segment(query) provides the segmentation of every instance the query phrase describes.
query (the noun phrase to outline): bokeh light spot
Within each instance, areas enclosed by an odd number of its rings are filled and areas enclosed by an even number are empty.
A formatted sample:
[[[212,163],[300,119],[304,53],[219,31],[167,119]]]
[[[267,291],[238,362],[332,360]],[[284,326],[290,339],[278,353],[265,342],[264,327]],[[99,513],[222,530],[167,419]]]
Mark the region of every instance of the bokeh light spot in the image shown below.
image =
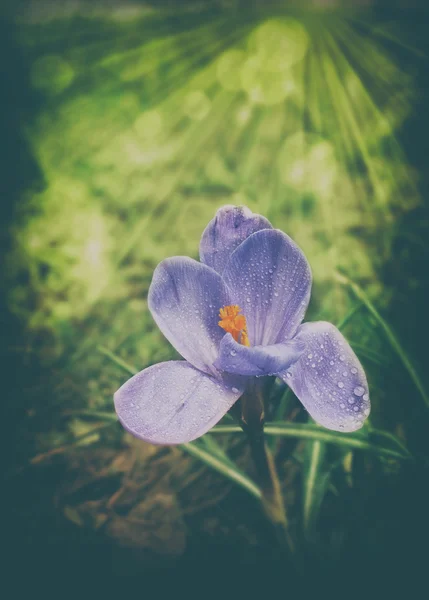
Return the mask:
[[[230,50],[221,55],[217,65],[217,77],[220,83],[225,89],[233,91],[239,90],[241,87],[240,78],[236,76],[241,70],[247,58],[246,53],[240,50]]]
[[[38,89],[50,94],[54,94],[59,93],[66,89],[72,82],[75,76],[74,70],[72,66],[58,55],[45,55],[35,61],[32,68],[31,75],[31,81],[33,86]]]
[[[265,64],[260,56],[254,55],[249,58],[244,65],[241,74],[241,81],[243,89],[247,92],[250,100],[255,104],[274,105],[284,101],[287,96],[293,94],[296,87],[292,71],[280,72],[274,72],[266,69]]]
[[[143,139],[151,140],[152,139],[157,138],[162,131],[163,126],[163,122],[162,117],[159,111],[155,110],[151,110],[143,113],[138,116],[134,124],[134,127],[139,136]]]
[[[251,53],[256,55],[267,71],[279,72],[288,68],[297,63],[303,59],[307,51],[309,43],[309,38],[304,26],[292,18],[282,20],[278,19],[270,19],[261,25],[249,35],[248,46]]]
[[[185,114],[190,118],[198,121],[203,120],[207,116],[210,111],[211,103],[209,99],[205,93],[200,90],[196,90],[189,93],[185,98],[183,109]]]

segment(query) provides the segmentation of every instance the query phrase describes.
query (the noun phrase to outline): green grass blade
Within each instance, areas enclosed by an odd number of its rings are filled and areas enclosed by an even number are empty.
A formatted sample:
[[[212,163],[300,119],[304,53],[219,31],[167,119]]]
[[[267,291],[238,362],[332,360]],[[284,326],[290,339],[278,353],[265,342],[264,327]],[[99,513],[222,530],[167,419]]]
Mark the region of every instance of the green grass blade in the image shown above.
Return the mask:
[[[224,476],[248,491],[252,495],[260,501],[262,497],[262,494],[258,486],[246,475],[235,466],[231,466],[215,455],[202,448],[194,442],[182,444],[179,446],[186,452],[205,463],[208,466],[219,472]]]
[[[353,307],[345,317],[337,324],[337,329],[342,330],[356,314],[358,314],[360,310],[361,310],[363,305],[362,304],[358,304]]]
[[[311,535],[314,525],[317,520],[324,497],[328,488],[331,469],[326,470],[325,465],[326,444],[319,441],[314,441],[306,444],[303,468],[303,527],[304,533],[307,538]]]
[[[208,452],[213,455],[216,456],[226,464],[233,468],[236,468],[236,466],[223,449],[218,443],[213,436],[204,435],[200,438],[202,443],[205,447]]]
[[[116,421],[118,420],[115,412],[111,411],[101,411],[93,410],[84,409],[80,410],[67,410],[61,413],[66,417],[76,416],[85,417],[89,417],[105,421]]]
[[[113,362],[122,368],[130,374],[135,375],[138,371],[136,368],[122,360],[122,359],[108,349],[103,346],[97,346],[97,350],[109,358]]]
[[[417,372],[408,356],[391,328],[383,318],[363,290],[355,283],[341,273],[337,273],[337,277],[340,282],[350,288],[354,294],[367,308],[376,320],[384,332],[394,351],[396,352],[410,376],[426,405],[429,409],[429,397]]]
[[[291,402],[292,398],[292,390],[286,386],[284,391],[281,397],[276,411],[274,415],[274,421],[283,420],[285,417],[286,412]]]
[[[266,423],[264,430],[267,435],[274,436],[293,437],[335,444],[349,448],[371,452],[383,456],[403,459],[412,458],[411,455],[397,439],[391,434],[386,434],[385,432],[371,431],[368,436],[356,433],[350,434],[341,433],[326,429],[322,429],[313,424],[301,423],[278,422],[276,423]],[[243,431],[239,426],[227,425],[215,426],[209,433],[211,434],[234,433]],[[386,443],[376,440],[380,436],[391,441],[390,448]]]

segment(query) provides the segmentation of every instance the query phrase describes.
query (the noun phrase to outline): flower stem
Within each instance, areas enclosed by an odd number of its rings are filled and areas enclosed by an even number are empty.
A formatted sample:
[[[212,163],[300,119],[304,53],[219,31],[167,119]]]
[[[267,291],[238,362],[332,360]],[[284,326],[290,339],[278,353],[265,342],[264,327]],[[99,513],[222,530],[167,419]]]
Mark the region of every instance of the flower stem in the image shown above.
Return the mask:
[[[240,424],[248,439],[252,457],[255,467],[260,488],[262,492],[262,502],[265,514],[273,525],[278,542],[283,548],[292,553],[294,552],[294,545],[289,533],[286,512],[279,479],[272,455],[265,441],[264,430],[264,407],[261,388],[255,384],[253,389],[248,391],[241,399],[241,417]]]

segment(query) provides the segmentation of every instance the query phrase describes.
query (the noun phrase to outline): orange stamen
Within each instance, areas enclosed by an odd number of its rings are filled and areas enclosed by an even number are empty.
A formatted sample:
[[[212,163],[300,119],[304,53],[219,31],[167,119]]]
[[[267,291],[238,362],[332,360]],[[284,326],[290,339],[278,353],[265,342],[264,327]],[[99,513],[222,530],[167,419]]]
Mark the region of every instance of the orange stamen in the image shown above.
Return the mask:
[[[220,327],[233,336],[234,340],[243,345],[250,346],[250,343],[248,337],[246,319],[244,315],[240,314],[241,308],[237,305],[233,305],[229,306],[226,306],[220,309],[219,315],[221,319],[218,323]]]

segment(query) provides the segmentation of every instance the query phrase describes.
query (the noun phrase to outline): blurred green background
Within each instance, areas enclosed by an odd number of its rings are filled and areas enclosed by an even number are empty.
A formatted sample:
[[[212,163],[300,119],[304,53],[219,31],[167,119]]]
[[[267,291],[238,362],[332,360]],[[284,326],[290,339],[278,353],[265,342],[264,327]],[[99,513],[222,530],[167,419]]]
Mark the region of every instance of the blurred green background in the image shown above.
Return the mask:
[[[198,564],[227,568],[238,563],[285,569],[271,550],[271,539],[256,499],[244,489],[181,448],[155,448],[131,438],[104,414],[112,411],[112,395],[130,373],[176,355],[152,322],[145,299],[153,270],[161,259],[175,254],[197,257],[200,234],[217,209],[224,204],[243,204],[264,215],[298,242],[311,263],[315,283],[308,319],[322,318],[340,324],[368,373],[373,409],[363,436],[379,429],[409,450],[411,460],[382,451],[369,452],[297,437],[280,438],[272,443],[284,487],[291,529],[315,574],[349,578],[358,569],[380,577],[420,572],[425,556],[419,551],[427,540],[429,388],[427,372],[429,219],[428,190],[428,16],[422,8],[364,2],[243,2],[237,0],[117,2],[10,2],[1,21],[2,105],[2,172],[1,229],[3,246],[2,363],[5,386],[4,409],[7,534],[12,558],[40,571],[47,568],[135,575],[169,568],[192,569]],[[252,469],[241,437],[226,435],[199,442],[198,448],[227,454],[252,478]],[[280,419],[304,423],[307,418],[294,397],[282,399]],[[337,273],[345,275],[353,284],[343,283]]]

